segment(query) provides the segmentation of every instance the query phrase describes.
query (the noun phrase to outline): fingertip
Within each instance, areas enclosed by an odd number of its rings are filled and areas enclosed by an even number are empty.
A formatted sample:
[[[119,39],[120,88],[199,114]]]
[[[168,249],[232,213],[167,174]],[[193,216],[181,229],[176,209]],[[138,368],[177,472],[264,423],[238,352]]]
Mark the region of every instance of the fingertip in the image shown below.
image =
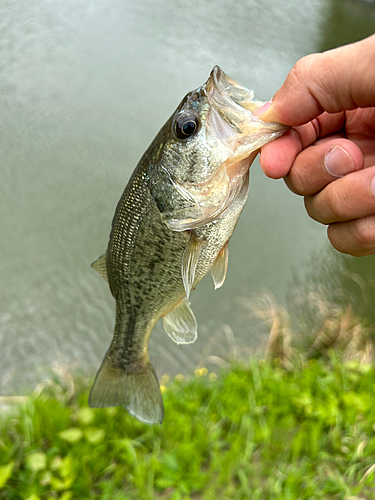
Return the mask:
[[[364,158],[361,150],[353,141],[343,138],[330,141],[321,141],[320,143],[327,149],[324,158],[323,163],[326,170],[333,178],[340,178],[352,172],[363,169],[364,163]]]
[[[337,251],[356,257],[360,257],[375,254],[375,215],[371,215],[366,217],[345,222],[338,222],[329,225],[327,229],[327,235],[331,244]]]
[[[262,147],[260,157],[259,159],[261,167],[266,176],[270,178],[277,179],[285,177],[288,174],[296,156],[301,150],[301,142],[298,135],[295,131],[291,130],[273,142]]]
[[[336,230],[341,227],[336,223],[334,223],[327,226],[327,236],[329,241],[333,248],[339,252],[344,253],[346,253],[343,247],[341,240],[340,234],[340,230]]]
[[[270,178],[274,179],[278,179],[282,178],[287,174],[289,170],[287,166],[281,164],[278,160],[279,154],[278,156],[277,148],[274,144],[270,144],[263,147],[259,158],[259,162],[262,169],[265,175]]]

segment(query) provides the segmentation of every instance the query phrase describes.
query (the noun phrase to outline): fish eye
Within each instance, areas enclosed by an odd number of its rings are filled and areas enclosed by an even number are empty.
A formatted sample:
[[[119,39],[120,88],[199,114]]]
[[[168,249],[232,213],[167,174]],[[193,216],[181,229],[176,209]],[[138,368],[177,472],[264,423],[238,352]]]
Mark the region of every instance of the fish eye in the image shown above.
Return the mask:
[[[173,129],[175,134],[177,138],[182,139],[186,139],[190,137],[195,134],[198,130],[200,124],[198,119],[195,115],[191,114],[186,114],[177,116],[174,122]]]

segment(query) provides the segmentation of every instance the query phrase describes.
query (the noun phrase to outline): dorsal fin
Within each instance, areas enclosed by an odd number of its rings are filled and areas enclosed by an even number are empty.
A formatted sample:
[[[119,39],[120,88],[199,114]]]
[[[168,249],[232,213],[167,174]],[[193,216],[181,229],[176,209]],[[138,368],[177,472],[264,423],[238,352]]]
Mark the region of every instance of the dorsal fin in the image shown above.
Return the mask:
[[[182,278],[186,294],[186,298],[188,299],[192,288],[194,283],[196,267],[197,267],[199,257],[203,245],[206,244],[206,241],[198,239],[193,229],[190,233],[190,238],[188,243],[185,249],[182,259],[182,266],[181,270]]]
[[[91,268],[92,267],[108,282],[108,278],[106,266],[106,254],[104,254],[101,256],[95,261],[91,264]]]
[[[211,270],[211,274],[214,282],[215,289],[220,288],[224,283],[227,271],[228,263],[228,241],[223,247],[219,253],[217,257]]]
[[[163,325],[165,330],[172,339],[175,342],[179,344],[193,343],[197,337],[197,322],[188,302],[185,297],[183,300],[166,315],[163,318]]]

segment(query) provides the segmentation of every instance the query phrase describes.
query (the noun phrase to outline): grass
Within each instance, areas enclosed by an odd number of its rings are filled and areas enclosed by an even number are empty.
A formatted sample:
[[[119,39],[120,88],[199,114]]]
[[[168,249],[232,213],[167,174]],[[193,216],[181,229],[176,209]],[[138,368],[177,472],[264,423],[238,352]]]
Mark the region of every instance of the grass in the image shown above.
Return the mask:
[[[345,364],[332,352],[329,359],[311,360],[299,368],[287,371],[278,361],[253,360],[246,366],[238,364],[216,376],[202,367],[191,380],[164,380],[165,422],[159,426],[145,426],[119,408],[93,410],[87,407],[87,387],[83,381],[77,382],[73,395],[63,384],[45,389],[39,394],[18,405],[16,412],[1,422],[0,455],[0,498],[10,500],[64,499],[112,499],[116,500],[145,499],[302,499],[375,499],[374,465],[375,447],[375,370],[352,361]]]
[[[249,313],[256,316],[270,333],[263,360],[250,357],[236,345],[230,327],[225,327],[224,331],[228,344],[228,357],[220,363],[226,367],[215,374],[202,365],[189,380],[179,375],[172,380],[165,374],[161,379],[166,415],[162,425],[148,426],[137,421],[122,408],[90,409],[87,405],[89,381],[61,370],[54,379],[39,385],[29,397],[20,398],[0,420],[0,500],[76,499],[125,500],[217,500],[320,499],[375,500],[375,381],[373,332],[357,318],[350,307],[341,308],[317,301],[315,305],[321,312],[312,314],[318,318],[308,345],[299,350],[295,345],[303,327],[293,330],[290,315],[269,297],[262,296],[243,304]]]

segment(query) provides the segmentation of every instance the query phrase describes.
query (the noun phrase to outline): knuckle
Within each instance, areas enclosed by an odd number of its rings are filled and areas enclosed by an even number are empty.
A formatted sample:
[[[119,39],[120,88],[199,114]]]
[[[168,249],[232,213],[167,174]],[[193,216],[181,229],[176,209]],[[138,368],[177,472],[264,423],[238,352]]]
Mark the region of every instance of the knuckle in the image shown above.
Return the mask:
[[[302,90],[307,91],[315,101],[317,109],[322,113],[324,110],[322,103],[326,101],[326,94],[329,93],[335,73],[331,60],[322,54],[310,54],[297,61],[289,74],[286,83],[290,85],[295,90]],[[323,79],[316,76],[321,74],[326,75]]]
[[[313,219],[324,224],[328,224],[347,220],[348,216],[348,194],[340,190],[336,190],[333,182],[324,189],[315,195],[307,196],[305,198],[305,207],[308,214]]]
[[[340,193],[332,188],[329,199],[330,210],[332,217],[336,220],[340,220],[345,219],[346,215],[347,200],[346,197],[345,192],[340,191]]]
[[[302,82],[304,81],[306,77],[310,75],[311,67],[315,61],[318,54],[310,54],[303,57],[297,61],[293,67],[291,72],[293,76],[297,81]]]
[[[288,175],[284,179],[287,186],[292,192],[298,195],[302,195],[303,196],[307,194],[306,184],[307,178],[306,180],[306,175],[303,174],[300,169],[294,169],[292,167]]]
[[[305,196],[304,199],[304,203],[305,209],[309,217],[319,222],[324,223],[324,222],[320,217],[319,211],[316,210],[314,200],[315,202],[315,196]]]
[[[328,238],[332,246],[338,251],[344,253],[348,253],[346,250],[346,246],[342,231],[340,231],[340,226],[336,224],[332,224],[328,226],[327,233]]]
[[[355,220],[345,223],[336,223],[329,225],[327,235],[333,247],[340,252],[358,257],[373,254],[375,253],[375,215]]]
[[[288,76],[285,83],[289,86],[294,90],[298,90],[301,86],[301,82],[302,83],[304,79],[303,74],[303,65],[302,60],[300,60],[296,62],[296,63],[293,67]]]
[[[353,221],[353,237],[358,247],[366,252],[360,254],[362,255],[372,252],[375,248],[375,216],[369,216]]]
[[[317,63],[317,59],[320,58],[320,54],[310,54],[303,57],[296,62],[292,69],[290,73],[291,79],[295,81],[301,87],[306,87],[306,81],[308,81],[314,76],[315,68]]]

